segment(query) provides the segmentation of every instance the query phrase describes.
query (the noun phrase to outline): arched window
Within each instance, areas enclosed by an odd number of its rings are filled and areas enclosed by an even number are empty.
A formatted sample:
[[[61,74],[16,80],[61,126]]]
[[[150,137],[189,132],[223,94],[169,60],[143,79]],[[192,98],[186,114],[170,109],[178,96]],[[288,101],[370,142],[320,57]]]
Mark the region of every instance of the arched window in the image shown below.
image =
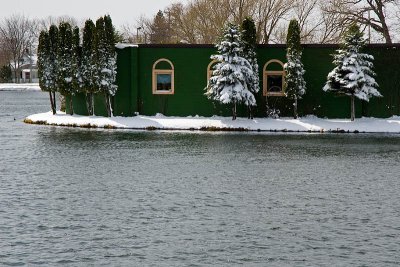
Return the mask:
[[[153,64],[152,77],[152,85],[153,83],[152,90],[153,94],[174,94],[174,67],[172,63],[172,62],[167,59],[163,58],[158,60]]]
[[[284,65],[281,61],[274,59],[269,61],[264,65],[263,72],[263,95],[266,96],[284,96],[284,78],[285,76]]]
[[[212,60],[209,64],[207,68],[207,84],[208,82],[209,81],[211,77],[213,72],[213,67],[219,62],[216,60]]]

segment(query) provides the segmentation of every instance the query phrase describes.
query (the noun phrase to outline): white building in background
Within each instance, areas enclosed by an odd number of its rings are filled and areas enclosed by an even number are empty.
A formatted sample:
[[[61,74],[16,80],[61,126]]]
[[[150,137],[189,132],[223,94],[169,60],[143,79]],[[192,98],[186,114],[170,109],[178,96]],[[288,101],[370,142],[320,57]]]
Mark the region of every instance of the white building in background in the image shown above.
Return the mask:
[[[35,55],[31,55],[33,56],[24,56],[17,65],[18,66],[18,70],[17,75],[20,75],[19,79],[20,83],[37,83],[39,82],[38,75],[37,60],[37,56]],[[15,76],[14,69],[12,73],[13,82],[17,82],[17,80]],[[11,62],[11,67],[14,68],[15,64]]]

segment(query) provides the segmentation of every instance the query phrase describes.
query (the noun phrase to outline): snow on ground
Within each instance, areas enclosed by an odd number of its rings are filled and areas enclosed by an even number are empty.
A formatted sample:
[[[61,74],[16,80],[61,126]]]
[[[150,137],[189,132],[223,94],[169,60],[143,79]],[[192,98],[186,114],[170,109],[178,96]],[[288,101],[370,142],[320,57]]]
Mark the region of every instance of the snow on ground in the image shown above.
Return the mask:
[[[19,84],[11,83],[0,83],[0,91],[39,91],[41,90],[38,83],[23,83]]]
[[[394,117],[387,119],[365,118],[357,119],[353,122],[346,119],[321,119],[314,116],[308,116],[300,119],[282,118],[278,119],[264,118],[258,118],[251,120],[244,118],[239,118],[235,121],[228,117],[213,117],[209,118],[203,117],[166,117],[162,115],[151,116],[121,117],[117,117],[109,118],[97,116],[85,116],[75,115],[71,116],[61,112],[55,115],[50,112],[32,115],[26,118],[24,122],[33,123],[63,126],[86,127],[112,128],[131,129],[158,129],[181,130],[238,130],[242,129],[251,131],[316,132],[365,132],[400,133],[400,117]]]

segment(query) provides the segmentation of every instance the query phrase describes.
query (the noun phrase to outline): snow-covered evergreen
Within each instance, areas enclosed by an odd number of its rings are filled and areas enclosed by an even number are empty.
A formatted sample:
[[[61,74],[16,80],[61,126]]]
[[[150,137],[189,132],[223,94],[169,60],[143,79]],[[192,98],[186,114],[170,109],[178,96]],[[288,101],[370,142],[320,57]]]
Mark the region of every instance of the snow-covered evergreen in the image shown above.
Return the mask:
[[[374,78],[375,74],[373,70],[373,56],[360,51],[364,48],[366,42],[362,34],[358,25],[352,24],[344,36],[344,42],[341,49],[337,50],[337,54],[333,56],[335,57],[333,62],[336,67],[328,75],[326,84],[322,90],[339,94],[346,95],[351,97],[351,120],[353,121],[355,117],[355,108],[354,99],[355,97],[361,100],[368,102],[371,97],[382,97],[378,90],[378,85]]]
[[[55,93],[58,92],[57,78],[58,76],[58,61],[59,31],[57,26],[55,25],[51,25],[49,29],[49,59],[48,57],[49,62],[47,67],[47,85],[50,90],[51,90],[52,94],[52,101],[54,105],[54,108],[53,113],[56,109],[56,98]]]
[[[259,70],[259,66],[257,60],[256,46],[257,44],[257,37],[255,24],[253,19],[247,18],[242,22],[241,34],[241,38],[243,45],[243,51],[242,56],[248,60],[252,68],[254,74],[250,78],[248,84],[249,91],[255,94],[260,91]],[[252,113],[251,106],[249,106],[249,118],[252,118],[253,114]]]
[[[95,45],[96,39],[96,32],[95,25],[92,20],[88,19],[85,23],[83,31],[83,36],[80,73],[81,73],[81,88],[86,94],[87,107],[89,115],[94,115],[94,99],[93,95],[98,92],[98,88],[97,83],[98,78],[97,65]]]
[[[98,80],[98,87],[100,92],[104,93],[105,97],[108,116],[112,116],[111,103],[111,96],[114,96],[117,90],[116,79],[116,71],[117,67],[116,62],[115,39],[115,33],[110,16],[105,16],[100,18],[96,22],[96,44],[97,62],[99,79]]]
[[[72,89],[74,93],[78,93],[82,91],[81,88],[82,83],[81,70],[81,56],[80,35],[80,31],[78,27],[74,27],[73,30],[72,35],[73,33],[72,42],[72,68],[73,74],[72,79],[73,77],[72,84]]]
[[[49,33],[45,30],[41,32],[39,37],[38,52],[38,67],[39,85],[42,91],[49,92],[50,103],[53,114],[56,114],[56,110],[54,102],[53,94],[51,88],[51,82],[50,69],[51,65],[50,58],[50,44]]]
[[[220,42],[217,46],[218,54],[211,56],[211,59],[217,60],[219,62],[214,67],[213,73],[206,88],[206,94],[208,98],[226,104],[233,103],[233,119],[236,120],[236,105],[243,102],[246,106],[252,106],[256,105],[256,100],[248,85],[250,83],[254,80],[254,73],[251,65],[248,60],[242,56],[243,50],[239,27],[232,24],[228,24],[225,30]]]
[[[107,87],[107,92],[110,96],[114,96],[116,93],[118,88],[116,84],[117,66],[117,55],[115,47],[115,30],[110,16],[108,15],[104,17],[105,27],[105,34],[107,45],[107,80],[106,78],[108,89]]]
[[[297,100],[302,98],[302,97],[306,92],[306,83],[304,79],[305,70],[303,64],[301,60],[302,55],[302,51],[300,41],[300,28],[297,20],[291,20],[289,25],[287,39],[287,62],[284,67],[286,73],[285,82],[285,93],[288,98],[293,100],[295,102],[293,104],[294,118],[298,118],[297,108],[298,102]]]
[[[71,97],[75,93],[73,89],[72,83],[73,79],[73,67],[72,60],[73,56],[72,41],[72,32],[71,25],[65,22],[61,22],[59,26],[59,44],[57,62],[58,64],[57,83],[59,91],[64,97],[67,96]],[[73,113],[72,102],[70,101],[70,110],[71,116]]]

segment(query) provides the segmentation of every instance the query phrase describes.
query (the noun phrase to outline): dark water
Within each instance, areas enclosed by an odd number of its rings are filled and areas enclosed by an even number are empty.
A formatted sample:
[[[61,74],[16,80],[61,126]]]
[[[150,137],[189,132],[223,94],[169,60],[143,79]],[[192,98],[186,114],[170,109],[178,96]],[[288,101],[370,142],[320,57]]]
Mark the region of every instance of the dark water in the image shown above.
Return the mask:
[[[39,92],[0,92],[0,266],[279,266],[400,266],[400,135],[319,135],[313,134],[295,135],[179,133],[73,129],[25,125],[20,121],[27,115],[48,110],[47,95]]]

